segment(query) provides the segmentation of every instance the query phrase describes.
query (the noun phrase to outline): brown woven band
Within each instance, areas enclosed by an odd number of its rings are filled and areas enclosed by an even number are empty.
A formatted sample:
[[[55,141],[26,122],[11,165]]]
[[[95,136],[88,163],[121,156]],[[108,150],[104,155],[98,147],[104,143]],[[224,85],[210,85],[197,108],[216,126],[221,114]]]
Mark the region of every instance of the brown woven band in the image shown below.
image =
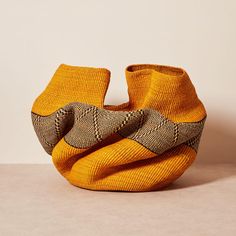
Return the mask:
[[[156,154],[161,154],[166,151],[181,144],[185,144],[197,151],[201,135],[206,117],[198,122],[173,122],[165,117],[156,110],[146,108],[133,111],[114,111],[102,109],[92,105],[76,102],[67,105],[48,116],[42,116],[32,113],[32,121],[36,132],[40,142],[47,153],[51,154],[54,147],[62,138],[70,145],[77,148],[88,148],[100,142],[114,133],[121,135],[123,137],[131,139],[139,143]]]

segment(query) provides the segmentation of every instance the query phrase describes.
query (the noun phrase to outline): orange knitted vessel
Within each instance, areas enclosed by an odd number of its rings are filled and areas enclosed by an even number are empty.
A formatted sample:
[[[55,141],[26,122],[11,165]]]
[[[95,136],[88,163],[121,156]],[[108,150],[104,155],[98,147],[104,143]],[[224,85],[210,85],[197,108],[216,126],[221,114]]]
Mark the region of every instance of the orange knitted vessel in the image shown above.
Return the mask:
[[[125,69],[128,88],[129,101],[120,105],[104,105],[104,99],[109,84],[110,74],[109,70],[100,68],[68,66],[63,64],[59,66],[47,87],[35,101],[32,108],[32,120],[37,135],[43,147],[52,157],[53,162],[58,171],[72,184],[84,188],[95,190],[140,191],[156,190],[166,186],[182,175],[195,159],[206,116],[206,112],[203,105],[197,96],[195,89],[186,72],[182,69],[173,67],[157,65],[131,65]]]

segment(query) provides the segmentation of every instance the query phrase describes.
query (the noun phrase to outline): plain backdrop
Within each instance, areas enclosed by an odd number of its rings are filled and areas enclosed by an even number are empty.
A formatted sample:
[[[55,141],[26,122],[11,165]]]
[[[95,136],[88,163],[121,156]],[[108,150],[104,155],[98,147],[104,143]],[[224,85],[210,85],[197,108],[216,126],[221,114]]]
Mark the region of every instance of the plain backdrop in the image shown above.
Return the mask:
[[[47,0],[36,1],[28,0],[14,1],[10,0],[6,1],[0,0],[0,105],[1,109],[0,122],[0,142],[1,148],[0,163],[51,163],[50,156],[45,153],[38,141],[32,127],[30,111],[33,101],[46,86],[57,67],[62,63],[81,66],[106,67],[112,71],[110,86],[105,100],[106,104],[117,104],[128,100],[124,71],[127,65],[135,63],[149,63],[170,65],[184,68],[189,74],[200,98],[204,103],[208,113],[208,119],[202,139],[198,159],[201,163],[234,163],[236,158],[235,152],[236,140],[236,16],[236,1],[198,0],[169,0],[157,1],[121,0],[117,1],[105,0],[94,1],[64,0]]]

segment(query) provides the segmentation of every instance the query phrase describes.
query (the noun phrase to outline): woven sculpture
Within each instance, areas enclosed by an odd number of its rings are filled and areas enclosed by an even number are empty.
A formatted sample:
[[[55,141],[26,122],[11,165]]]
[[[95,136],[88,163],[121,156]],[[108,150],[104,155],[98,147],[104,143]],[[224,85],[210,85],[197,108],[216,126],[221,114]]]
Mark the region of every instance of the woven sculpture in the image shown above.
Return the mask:
[[[109,84],[110,76],[109,70],[100,68],[68,66],[63,64],[57,70],[47,87],[35,101],[32,108],[32,121],[39,140],[46,152],[52,156],[53,163],[59,172],[72,184],[84,188],[95,190],[140,191],[156,190],[166,186],[182,175],[195,159],[206,116],[206,112],[202,103],[198,98],[194,87],[185,71],[179,68],[157,65],[131,65],[125,69],[128,88],[129,101],[120,105],[104,105],[104,99]]]

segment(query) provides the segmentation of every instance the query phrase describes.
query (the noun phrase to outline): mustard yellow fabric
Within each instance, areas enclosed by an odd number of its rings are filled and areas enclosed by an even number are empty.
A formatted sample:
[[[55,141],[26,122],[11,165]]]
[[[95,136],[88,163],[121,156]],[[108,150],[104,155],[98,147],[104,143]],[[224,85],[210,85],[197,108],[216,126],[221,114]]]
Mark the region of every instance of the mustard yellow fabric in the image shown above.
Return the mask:
[[[151,108],[157,110],[169,119],[175,122],[196,122],[201,120],[207,115],[204,107],[197,95],[194,87],[188,75],[183,69],[166,66],[145,64],[128,66],[125,71],[128,88],[129,101],[123,104],[117,105],[104,105],[104,99],[109,85],[110,77],[110,70],[99,68],[70,66],[62,64],[58,68],[47,87],[35,101],[32,108],[32,112],[42,116],[50,115],[58,109],[72,102],[80,102],[90,104],[106,110],[129,111],[144,108]],[[196,158],[196,152],[190,147],[184,144],[180,145],[175,148],[171,149],[160,155],[155,154],[140,144],[130,139],[120,137],[117,133],[97,145],[86,149],[79,149],[71,146],[62,139],[54,148],[52,154],[52,159],[55,166],[60,173],[72,184],[84,188],[94,190],[137,191],[147,191],[160,189],[166,186],[180,177]]]

